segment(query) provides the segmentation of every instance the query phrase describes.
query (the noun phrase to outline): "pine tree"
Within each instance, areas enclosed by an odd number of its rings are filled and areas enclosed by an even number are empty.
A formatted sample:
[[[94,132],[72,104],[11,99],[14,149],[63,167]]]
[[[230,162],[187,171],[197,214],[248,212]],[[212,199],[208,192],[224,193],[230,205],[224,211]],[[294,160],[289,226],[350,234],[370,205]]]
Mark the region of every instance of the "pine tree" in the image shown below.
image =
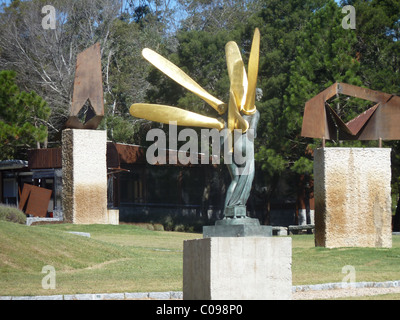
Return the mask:
[[[40,143],[46,142],[47,137],[47,128],[46,124],[50,114],[50,110],[44,100],[33,91],[29,92],[21,91],[15,83],[16,73],[12,71],[0,71],[0,140],[1,150],[0,159],[26,158],[26,149],[31,148],[40,147]]]
[[[365,1],[357,0],[355,1],[345,1],[345,4],[349,4],[355,7],[357,14],[357,25],[356,29],[357,39],[356,50],[360,63],[361,74],[363,83],[369,88],[400,96],[400,2],[392,0],[381,0]],[[393,222],[393,231],[400,231],[400,141],[385,141],[383,146],[392,148],[392,183],[393,211],[395,215]]]
[[[263,8],[258,15],[253,16],[247,32],[259,25],[262,38],[261,43],[260,68],[258,86],[263,90],[263,99],[256,105],[260,112],[261,118],[257,135],[257,147],[256,159],[261,166],[263,174],[271,190],[275,189],[279,179],[289,168],[293,168],[293,162],[303,156],[307,146],[294,141],[299,133],[299,125],[295,126],[296,121],[301,123],[301,112],[293,111],[293,118],[289,119],[288,114],[284,112],[287,107],[286,95],[291,79],[292,65],[299,53],[300,48],[304,44],[305,30],[310,20],[324,5],[326,1],[313,0],[303,1],[298,0],[292,1],[283,1],[273,0],[264,2]],[[302,161],[302,167],[307,166],[307,170],[310,170],[310,164],[306,161]]]
[[[311,173],[312,166],[310,154],[307,150],[314,147],[312,140],[300,138],[303,111],[306,101],[336,82],[342,82],[359,86],[363,85],[360,74],[360,64],[357,60],[354,48],[357,42],[356,32],[351,29],[343,29],[342,24],[343,15],[339,6],[332,0],[314,14],[301,35],[303,45],[297,47],[297,57],[291,64],[289,85],[285,93],[285,108],[279,124],[285,128],[287,140],[288,156],[293,163],[293,170],[299,173]],[[328,103],[345,122],[350,120],[363,111],[369,106],[369,102],[357,99],[348,99],[344,97],[338,96]]]

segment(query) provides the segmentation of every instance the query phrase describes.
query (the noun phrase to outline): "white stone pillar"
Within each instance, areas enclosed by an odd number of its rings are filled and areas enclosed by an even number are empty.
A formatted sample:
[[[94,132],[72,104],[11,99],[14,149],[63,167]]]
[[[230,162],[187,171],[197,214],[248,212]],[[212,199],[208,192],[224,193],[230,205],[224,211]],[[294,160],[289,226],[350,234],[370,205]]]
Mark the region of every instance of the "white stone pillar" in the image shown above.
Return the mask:
[[[314,185],[315,207],[315,245],[332,248],[337,247],[392,247],[391,216],[391,149],[385,148],[322,148],[316,150],[314,156]]]
[[[107,177],[106,154],[106,131],[101,130],[67,129],[62,132],[62,156],[63,178],[62,203],[65,222],[79,224],[104,224],[108,223],[107,206]]]
[[[292,246],[290,237],[213,237],[208,238],[184,241],[183,264],[183,299],[188,300],[290,300],[292,296],[292,274],[291,270]]]

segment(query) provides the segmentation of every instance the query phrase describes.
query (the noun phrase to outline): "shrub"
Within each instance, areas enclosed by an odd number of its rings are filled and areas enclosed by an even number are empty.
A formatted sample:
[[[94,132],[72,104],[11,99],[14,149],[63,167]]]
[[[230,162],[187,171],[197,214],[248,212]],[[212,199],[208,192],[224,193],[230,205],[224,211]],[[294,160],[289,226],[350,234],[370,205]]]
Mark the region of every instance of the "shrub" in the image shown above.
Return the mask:
[[[153,223],[154,231],[164,231],[164,226],[162,224],[156,223],[154,225]]]
[[[17,223],[22,224],[26,224],[26,217],[25,213],[16,207],[15,206],[11,206],[0,204],[0,221],[5,221]]]

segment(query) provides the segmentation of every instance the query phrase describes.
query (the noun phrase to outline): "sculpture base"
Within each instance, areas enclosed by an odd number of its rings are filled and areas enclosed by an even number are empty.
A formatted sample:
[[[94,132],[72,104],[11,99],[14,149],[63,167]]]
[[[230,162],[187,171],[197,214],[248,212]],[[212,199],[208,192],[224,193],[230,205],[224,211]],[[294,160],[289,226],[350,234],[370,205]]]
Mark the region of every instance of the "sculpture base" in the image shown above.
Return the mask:
[[[62,179],[63,183],[62,194],[62,203],[65,222],[76,224],[108,224],[107,201],[107,161],[106,157],[107,135],[105,130],[65,129],[62,133]]]
[[[227,206],[224,211],[224,216],[227,218],[245,218],[246,216],[246,206],[242,205],[236,205],[234,206]]]
[[[223,238],[213,238],[189,240],[184,241],[183,256],[183,300],[290,300],[292,296],[292,273],[291,268],[292,252],[291,237],[286,237],[227,237]]]
[[[218,237],[272,237],[272,226],[268,226],[260,225],[259,220],[247,217],[242,218],[225,218],[221,220],[216,221],[215,226],[203,226],[203,238]]]
[[[315,223],[315,245],[328,248],[349,247],[392,247],[391,176],[391,149],[385,148],[323,148],[315,150],[314,157],[314,167]]]

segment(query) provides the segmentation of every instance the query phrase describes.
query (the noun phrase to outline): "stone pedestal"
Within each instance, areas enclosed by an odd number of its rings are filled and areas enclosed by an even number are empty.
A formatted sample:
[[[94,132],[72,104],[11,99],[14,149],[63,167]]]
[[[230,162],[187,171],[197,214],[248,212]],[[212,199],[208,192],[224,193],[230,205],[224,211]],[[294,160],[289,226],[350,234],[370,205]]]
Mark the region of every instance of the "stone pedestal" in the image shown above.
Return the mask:
[[[221,220],[217,220],[214,226],[203,226],[203,238],[216,237],[268,237],[272,236],[272,226],[260,225],[259,220],[254,218],[250,218],[245,216],[241,218],[225,218]]]
[[[119,209],[113,208],[108,208],[107,211],[107,218],[108,224],[117,225],[119,225]]]
[[[208,238],[184,241],[183,264],[183,299],[190,300],[290,300],[292,295],[292,277],[291,266],[292,250],[291,237],[214,237]]]
[[[314,186],[315,208],[315,245],[329,248],[340,247],[392,247],[391,220],[391,166],[390,149],[382,148],[323,148],[315,151],[314,158]]]
[[[105,224],[109,223],[107,209],[107,177],[106,154],[106,131],[102,130],[67,129],[62,132],[62,156],[63,178],[62,201],[64,216],[66,222],[77,224]]]

